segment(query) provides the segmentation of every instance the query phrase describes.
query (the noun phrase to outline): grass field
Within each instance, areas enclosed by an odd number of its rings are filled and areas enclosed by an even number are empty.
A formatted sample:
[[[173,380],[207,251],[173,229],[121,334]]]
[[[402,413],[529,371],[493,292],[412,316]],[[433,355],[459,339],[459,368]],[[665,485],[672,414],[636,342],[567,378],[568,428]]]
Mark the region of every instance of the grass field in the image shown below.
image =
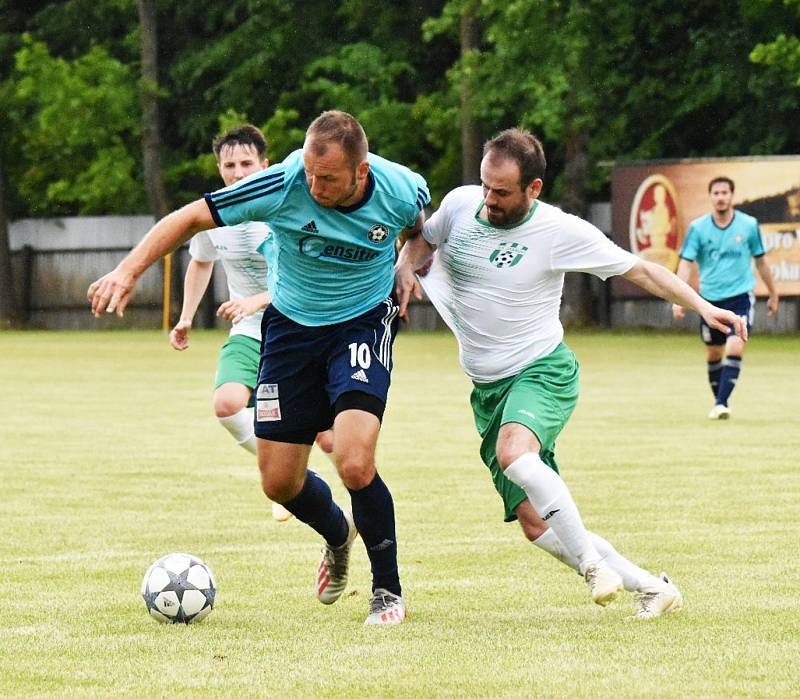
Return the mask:
[[[666,569],[685,593],[684,612],[647,623],[631,623],[632,599],[628,594],[606,610],[591,604],[583,580],[525,541],[516,524],[503,524],[500,503],[480,462],[467,403],[469,384],[458,369],[455,344],[449,335],[402,334],[395,345],[394,385],[379,449],[379,466],[396,499],[401,566],[410,618],[398,628],[364,628],[369,585],[364,547],[356,545],[349,593],[331,608],[316,603],[311,587],[319,546],[315,533],[296,522],[272,522],[250,456],[236,448],[212,416],[209,394],[221,333],[196,332],[190,350],[180,355],[156,332],[56,333],[0,333],[0,696],[227,696],[324,697],[799,696],[800,685],[800,338],[755,337],[748,348],[730,422],[710,423],[703,349],[697,337],[653,334],[577,334],[567,338],[582,362],[582,401],[559,442],[559,463],[589,527],[607,537],[623,554],[655,572]],[[216,610],[201,625],[161,626],[147,617],[139,592],[141,576],[156,557],[181,549],[202,557],[215,571],[219,588]],[[330,465],[315,451],[311,462],[329,480],[340,503],[346,500]]]

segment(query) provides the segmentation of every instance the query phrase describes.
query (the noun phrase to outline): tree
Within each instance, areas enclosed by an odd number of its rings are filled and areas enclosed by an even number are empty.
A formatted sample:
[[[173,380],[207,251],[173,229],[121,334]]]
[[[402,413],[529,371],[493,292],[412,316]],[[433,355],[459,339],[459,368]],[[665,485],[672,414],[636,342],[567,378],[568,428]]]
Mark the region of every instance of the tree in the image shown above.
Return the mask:
[[[795,86],[800,87],[800,38],[796,35],[791,35],[781,32],[772,41],[759,43],[750,54],[750,58],[754,63],[769,66],[774,66],[786,72],[793,81]],[[788,8],[794,8],[798,20],[800,20],[800,0],[783,0],[783,4]]]
[[[161,137],[159,113],[159,97],[157,23],[155,0],[137,0],[140,23],[141,47],[141,65],[140,98],[142,113],[142,142],[144,182],[150,209],[155,217],[159,219],[167,215],[172,209],[165,189],[161,161]]]
[[[479,125],[471,112],[472,92],[468,71],[461,75],[459,88],[460,98],[462,170],[462,183],[467,184],[480,183],[480,167],[482,139]],[[479,26],[477,16],[477,7],[474,0],[468,0],[461,9],[459,28],[459,35],[461,51],[461,60],[466,69],[478,48],[479,38]]]
[[[15,325],[20,321],[17,295],[15,289],[11,259],[10,242],[4,192],[4,171],[1,151],[0,154],[0,329]]]
[[[145,211],[145,196],[139,180],[140,160],[137,156],[140,128],[133,71],[109,55],[105,49],[98,46],[72,61],[52,56],[46,45],[24,34],[22,48],[15,54],[15,67],[9,78],[5,118],[8,127],[5,131],[7,183],[14,188],[16,195],[7,197],[23,208],[11,211],[12,216],[21,214],[29,216],[109,213],[137,213]]]

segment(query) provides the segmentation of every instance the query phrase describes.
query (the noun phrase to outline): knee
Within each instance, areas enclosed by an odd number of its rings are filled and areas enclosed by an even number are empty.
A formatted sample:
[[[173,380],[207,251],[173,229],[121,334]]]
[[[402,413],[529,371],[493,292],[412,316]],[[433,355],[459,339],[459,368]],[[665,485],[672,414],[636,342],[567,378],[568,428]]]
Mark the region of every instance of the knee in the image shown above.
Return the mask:
[[[338,464],[338,469],[340,477],[344,485],[350,490],[359,490],[368,486],[374,479],[376,473],[374,462],[357,458],[349,458],[345,457],[340,460]]]
[[[233,416],[242,410],[247,405],[239,397],[224,393],[217,392],[214,397],[214,410],[216,418],[223,418]]]
[[[262,470],[262,491],[269,500],[283,504],[295,498],[299,493],[302,488],[302,484],[299,485],[295,483],[282,481],[267,477]]]
[[[261,459],[259,459],[259,469],[261,477],[261,482],[262,490],[266,497],[272,501],[280,503],[285,503],[295,498],[303,488],[304,478],[296,479],[283,477],[270,468],[269,464]]]
[[[511,443],[505,442],[503,443],[498,443],[496,450],[496,457],[501,468],[504,471],[521,456],[524,452]]]

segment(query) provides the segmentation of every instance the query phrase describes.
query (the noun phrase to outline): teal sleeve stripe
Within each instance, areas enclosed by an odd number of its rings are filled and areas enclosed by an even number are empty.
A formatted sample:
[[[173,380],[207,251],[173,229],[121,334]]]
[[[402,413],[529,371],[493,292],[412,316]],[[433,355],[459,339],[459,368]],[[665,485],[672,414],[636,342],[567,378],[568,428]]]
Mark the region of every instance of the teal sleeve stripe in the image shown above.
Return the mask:
[[[218,191],[214,193],[215,199],[221,201],[234,196],[241,192],[246,192],[260,186],[278,181],[282,181],[285,173],[281,171],[276,173],[267,173],[258,177],[248,179],[246,183],[236,184]]]
[[[245,193],[243,191],[242,195],[235,199],[231,199],[224,202],[217,201],[217,207],[220,209],[245,203],[265,196],[283,189],[283,182],[281,182],[275,186],[262,188]]]
[[[251,181],[239,187],[220,190],[212,194],[213,199],[218,206],[227,206],[241,201],[245,198],[253,198],[247,195],[254,195],[263,194],[266,189],[271,189],[275,184],[280,186],[277,188],[282,188],[284,183],[284,173],[281,172]]]
[[[220,217],[211,195],[207,193],[203,196],[209,208],[211,214],[214,221],[218,227],[223,227],[227,225]]]

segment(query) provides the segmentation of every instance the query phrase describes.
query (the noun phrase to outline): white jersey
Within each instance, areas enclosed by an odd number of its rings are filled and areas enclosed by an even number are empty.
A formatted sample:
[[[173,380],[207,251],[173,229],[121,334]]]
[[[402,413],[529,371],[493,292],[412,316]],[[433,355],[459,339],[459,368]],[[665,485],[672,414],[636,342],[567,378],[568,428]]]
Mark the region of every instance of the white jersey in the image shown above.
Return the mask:
[[[425,224],[423,234],[427,241],[439,247],[430,271],[420,282],[439,313],[458,338],[462,368],[474,382],[487,383],[515,375],[536,360],[549,354],[558,346],[564,336],[559,314],[565,271],[589,272],[603,279],[629,270],[639,258],[617,246],[592,224],[538,200],[529,214],[517,227],[499,228],[478,217],[484,203],[480,186],[464,186],[451,191],[444,199],[441,206]]]
[[[221,261],[225,271],[230,299],[234,300],[259,294],[267,290],[267,267],[263,256],[257,249],[270,234],[269,226],[259,222],[246,222],[236,225],[217,228],[201,232],[192,238],[189,250],[191,257],[200,262]],[[230,335],[242,334],[260,340],[262,311],[245,318],[231,327]]]

